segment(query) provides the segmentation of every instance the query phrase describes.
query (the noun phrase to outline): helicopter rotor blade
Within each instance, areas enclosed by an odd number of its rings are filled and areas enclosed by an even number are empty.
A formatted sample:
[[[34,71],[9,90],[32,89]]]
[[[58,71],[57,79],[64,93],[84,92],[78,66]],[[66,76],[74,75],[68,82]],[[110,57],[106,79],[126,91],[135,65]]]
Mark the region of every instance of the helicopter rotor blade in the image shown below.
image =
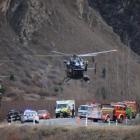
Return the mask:
[[[9,63],[13,62],[13,60],[0,60],[0,63]]]
[[[52,51],[52,53],[54,53],[54,54],[33,54],[33,55],[28,55],[28,56],[37,56],[37,57],[63,57],[63,56],[73,56],[73,54],[67,54],[68,53],[58,52],[58,51]],[[91,56],[97,56],[98,54],[105,54],[105,53],[116,52],[117,50],[108,50],[108,51],[94,52],[94,53],[80,54],[78,55],[76,54],[77,56],[79,56],[79,57],[91,57]],[[55,54],[55,55],[54,55]]]
[[[112,52],[116,52],[118,50],[107,50],[109,51],[104,51],[91,53],[84,54],[80,54],[77,56],[84,57],[97,56],[99,54],[103,54]]]
[[[5,75],[0,75],[0,78],[6,78],[11,76]]]
[[[71,56],[71,54],[67,54],[62,52],[52,51],[50,52],[55,54],[49,54],[51,53],[47,54],[37,54],[27,55],[25,56],[30,56],[43,57],[60,57],[67,56]]]
[[[61,55],[57,54],[59,55],[46,54],[35,54],[31,55],[27,55],[30,56],[43,57],[62,57],[64,55]]]
[[[53,53],[65,56],[72,56],[72,54],[69,54],[61,52],[56,51],[52,51],[52,53]]]
[[[86,68],[89,70],[95,70],[97,68],[92,67],[94,68]]]

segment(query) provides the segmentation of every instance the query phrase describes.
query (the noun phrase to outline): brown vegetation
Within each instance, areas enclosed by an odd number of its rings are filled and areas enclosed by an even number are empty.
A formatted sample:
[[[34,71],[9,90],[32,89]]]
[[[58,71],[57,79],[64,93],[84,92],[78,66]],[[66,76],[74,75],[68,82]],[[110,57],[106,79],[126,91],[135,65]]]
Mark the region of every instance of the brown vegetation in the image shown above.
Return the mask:
[[[79,128],[65,127],[60,127],[42,126],[26,126],[28,125],[21,126],[17,126],[11,125],[13,126],[1,127],[0,128],[0,137],[4,140],[68,140],[66,139],[73,140],[86,140],[84,139],[91,140],[139,140],[140,135],[139,130],[140,132],[140,126],[136,126],[120,127],[122,126],[116,127],[117,126],[104,127],[98,126],[100,127],[94,126],[96,127],[86,127],[88,128],[83,127]]]
[[[96,11],[89,6],[86,0],[46,0],[48,1],[40,0],[2,0],[2,4],[0,8],[0,60],[5,59],[12,60],[12,62],[4,63],[0,68],[0,75],[14,75],[14,80],[10,80],[9,78],[2,78],[1,82],[5,85],[6,89],[2,104],[8,104],[9,108],[5,105],[1,107],[2,113],[9,109],[12,104],[16,102],[16,106],[21,106],[24,104],[24,100],[28,99],[28,105],[33,102],[31,100],[38,100],[38,102],[43,102],[42,99],[47,103],[44,99],[52,97],[52,98],[61,99],[90,100],[119,101],[128,99],[132,99],[140,101],[140,93],[139,95],[140,87],[140,73],[139,56],[133,53],[132,51],[122,44],[118,36],[112,32],[112,28],[107,25]],[[96,76],[93,71],[89,71],[88,73],[92,81],[88,84],[81,81],[70,81],[70,83],[64,85],[62,81],[65,76],[63,61],[63,59],[43,57],[37,57],[32,54],[48,54],[52,51],[56,50],[68,53],[82,53],[106,50],[117,49],[117,53],[101,55],[96,57],[95,60],[97,64],[97,71]],[[93,66],[91,59],[89,59],[91,66]],[[36,102],[34,106],[41,104]],[[31,96],[35,94],[40,96]],[[2,11],[4,5],[4,13]],[[103,75],[105,69],[105,74]]]

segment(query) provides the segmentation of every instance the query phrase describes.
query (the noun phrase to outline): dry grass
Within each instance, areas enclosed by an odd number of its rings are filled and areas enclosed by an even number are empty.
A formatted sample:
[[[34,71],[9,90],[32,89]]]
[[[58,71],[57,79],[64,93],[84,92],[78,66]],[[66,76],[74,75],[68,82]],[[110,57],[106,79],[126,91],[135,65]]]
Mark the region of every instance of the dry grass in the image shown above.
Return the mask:
[[[65,139],[74,140],[117,140],[139,140],[140,133],[139,135],[140,130],[140,126],[130,126],[118,127],[114,126],[106,127],[100,126],[102,127],[86,127],[88,128],[82,127],[78,128],[68,127],[56,127],[58,126],[52,127],[48,127],[39,125],[37,126],[29,126],[25,125],[23,126],[12,126],[0,127],[0,138],[2,135],[3,139],[4,140],[67,140]]]

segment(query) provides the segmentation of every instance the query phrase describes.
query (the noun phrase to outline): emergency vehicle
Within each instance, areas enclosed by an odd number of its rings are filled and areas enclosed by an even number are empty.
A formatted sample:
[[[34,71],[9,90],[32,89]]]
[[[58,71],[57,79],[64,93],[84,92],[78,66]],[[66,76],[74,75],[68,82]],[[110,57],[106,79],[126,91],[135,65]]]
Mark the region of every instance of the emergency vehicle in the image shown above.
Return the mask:
[[[80,105],[78,109],[78,116],[81,118],[86,118],[86,116],[90,107],[89,105]]]
[[[88,114],[87,112],[88,116],[87,114],[88,119],[92,119],[94,122],[98,122],[96,121],[101,120],[105,122],[109,121],[110,118],[113,118],[113,112],[114,108],[109,104],[99,104],[95,103],[97,104],[92,104],[92,108],[91,106],[88,110]]]
[[[61,117],[65,117],[63,118],[70,117],[72,116],[72,109],[74,108],[75,111],[75,101],[73,100],[62,100],[60,101],[56,101],[56,105],[55,112],[56,118]]]
[[[122,104],[117,103],[119,104],[115,103],[116,104],[112,105],[114,108],[113,112],[113,116],[112,120],[116,121],[114,120],[116,120],[121,123],[122,123],[125,118],[126,120],[126,110],[128,109],[126,105]]]
[[[98,122],[96,121],[100,120],[104,122],[112,121],[116,121],[116,120],[121,123],[122,123],[125,118],[126,120],[126,115],[129,114],[130,114],[130,112],[128,108],[125,104],[117,103],[113,103],[109,104],[93,104],[92,107],[91,106],[88,110],[88,119],[92,119],[94,122]]]
[[[137,105],[136,101],[123,101],[123,102],[128,108],[131,112],[131,114],[130,118],[135,118],[137,114]]]
[[[124,101],[120,102],[112,103],[112,106],[114,106],[114,112],[115,110],[114,114],[114,118],[115,117],[120,121],[121,121],[127,117],[129,119],[135,118],[137,113],[137,106],[136,101]]]

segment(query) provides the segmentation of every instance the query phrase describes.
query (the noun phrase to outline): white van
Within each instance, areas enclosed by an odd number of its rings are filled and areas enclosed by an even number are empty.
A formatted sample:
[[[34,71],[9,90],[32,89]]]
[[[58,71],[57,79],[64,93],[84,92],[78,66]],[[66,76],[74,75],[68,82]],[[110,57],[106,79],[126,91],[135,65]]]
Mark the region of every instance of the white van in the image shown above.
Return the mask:
[[[78,109],[78,116],[81,118],[85,118],[88,112],[88,108],[91,106],[88,105],[80,105]]]

